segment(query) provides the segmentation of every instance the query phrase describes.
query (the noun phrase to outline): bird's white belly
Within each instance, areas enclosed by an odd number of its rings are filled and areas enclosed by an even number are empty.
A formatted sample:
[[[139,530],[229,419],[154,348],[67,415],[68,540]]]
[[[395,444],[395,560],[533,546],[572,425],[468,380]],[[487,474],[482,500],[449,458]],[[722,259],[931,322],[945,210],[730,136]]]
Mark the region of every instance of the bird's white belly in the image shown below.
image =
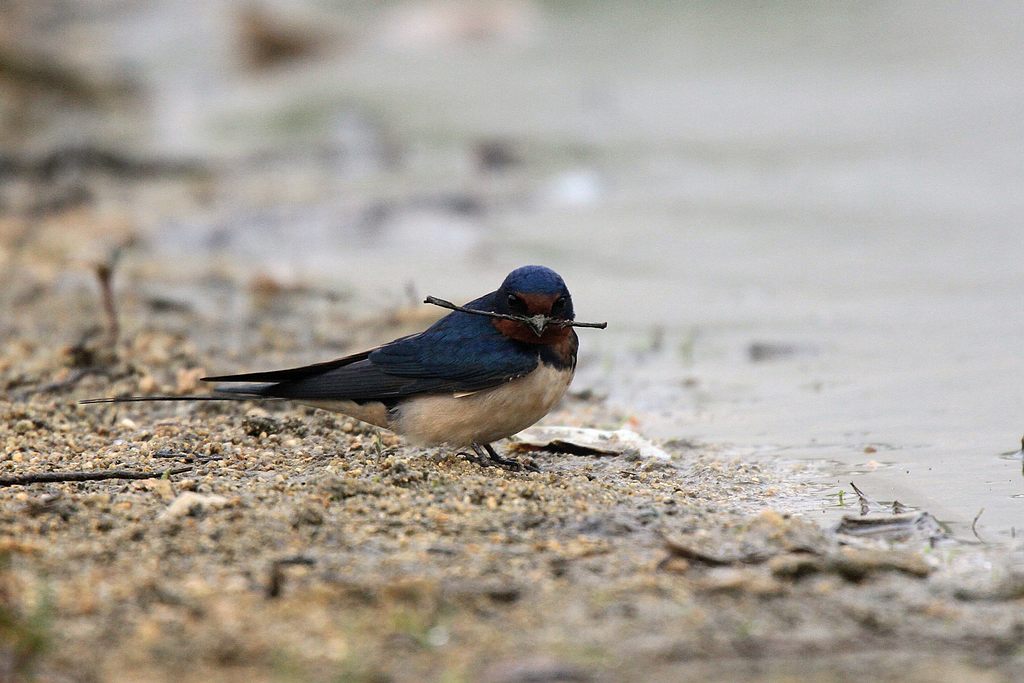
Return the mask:
[[[337,412],[353,417],[358,420],[384,428],[391,428],[388,408],[381,402],[377,401],[357,402],[350,400],[334,400],[325,399],[321,400],[312,400],[300,401],[304,404],[330,411]]]
[[[463,395],[427,395],[409,399],[400,404],[389,428],[417,443],[428,445],[448,444],[455,446],[490,443],[517,433],[541,419],[561,399],[573,377],[572,369],[559,370],[542,364],[530,374],[495,387]]]

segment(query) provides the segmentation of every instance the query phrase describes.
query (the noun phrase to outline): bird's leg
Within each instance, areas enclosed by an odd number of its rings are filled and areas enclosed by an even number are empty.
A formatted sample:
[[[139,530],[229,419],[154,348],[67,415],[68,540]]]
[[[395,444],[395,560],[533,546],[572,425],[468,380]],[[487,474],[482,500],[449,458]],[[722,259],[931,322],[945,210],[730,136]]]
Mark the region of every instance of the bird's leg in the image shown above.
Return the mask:
[[[484,457],[486,454],[475,443],[471,447],[473,452],[472,453],[462,450],[456,452],[456,455],[465,456],[467,460],[475,463],[481,466],[487,466],[490,464],[488,459]]]
[[[522,463],[516,460],[504,457],[498,454],[490,444],[473,444],[473,448],[476,453],[482,457],[486,455],[488,463],[514,471],[526,471],[540,472],[540,470],[534,463]]]

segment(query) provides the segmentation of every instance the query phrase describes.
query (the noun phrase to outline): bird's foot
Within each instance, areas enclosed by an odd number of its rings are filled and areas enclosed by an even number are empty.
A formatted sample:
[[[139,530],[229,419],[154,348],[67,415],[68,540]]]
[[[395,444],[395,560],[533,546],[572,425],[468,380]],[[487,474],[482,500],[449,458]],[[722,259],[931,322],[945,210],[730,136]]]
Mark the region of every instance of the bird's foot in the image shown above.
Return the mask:
[[[529,471],[532,472],[541,472],[540,468],[533,462],[521,462],[514,459],[504,457],[498,454],[490,444],[473,444],[472,448],[476,456],[472,460],[482,466],[487,466],[500,467],[507,470],[515,472]]]

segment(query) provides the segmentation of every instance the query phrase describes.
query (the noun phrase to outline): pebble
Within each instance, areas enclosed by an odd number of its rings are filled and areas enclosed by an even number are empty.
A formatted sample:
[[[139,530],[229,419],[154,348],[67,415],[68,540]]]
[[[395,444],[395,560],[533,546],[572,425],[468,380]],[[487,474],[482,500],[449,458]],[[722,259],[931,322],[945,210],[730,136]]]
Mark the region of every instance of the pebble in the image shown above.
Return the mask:
[[[210,510],[215,510],[227,506],[229,501],[226,497],[213,494],[201,494],[190,491],[186,491],[178,495],[158,517],[159,520],[169,520],[192,515],[197,515]]]

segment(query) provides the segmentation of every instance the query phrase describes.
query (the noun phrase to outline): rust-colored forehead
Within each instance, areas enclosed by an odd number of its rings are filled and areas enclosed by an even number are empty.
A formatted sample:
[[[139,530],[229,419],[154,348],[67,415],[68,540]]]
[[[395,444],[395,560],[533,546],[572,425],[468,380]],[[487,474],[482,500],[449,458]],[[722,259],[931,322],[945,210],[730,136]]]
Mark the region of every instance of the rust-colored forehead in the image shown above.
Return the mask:
[[[550,313],[553,303],[559,298],[559,294],[518,293],[517,293],[517,295],[526,305],[527,311],[531,314],[546,314]]]

